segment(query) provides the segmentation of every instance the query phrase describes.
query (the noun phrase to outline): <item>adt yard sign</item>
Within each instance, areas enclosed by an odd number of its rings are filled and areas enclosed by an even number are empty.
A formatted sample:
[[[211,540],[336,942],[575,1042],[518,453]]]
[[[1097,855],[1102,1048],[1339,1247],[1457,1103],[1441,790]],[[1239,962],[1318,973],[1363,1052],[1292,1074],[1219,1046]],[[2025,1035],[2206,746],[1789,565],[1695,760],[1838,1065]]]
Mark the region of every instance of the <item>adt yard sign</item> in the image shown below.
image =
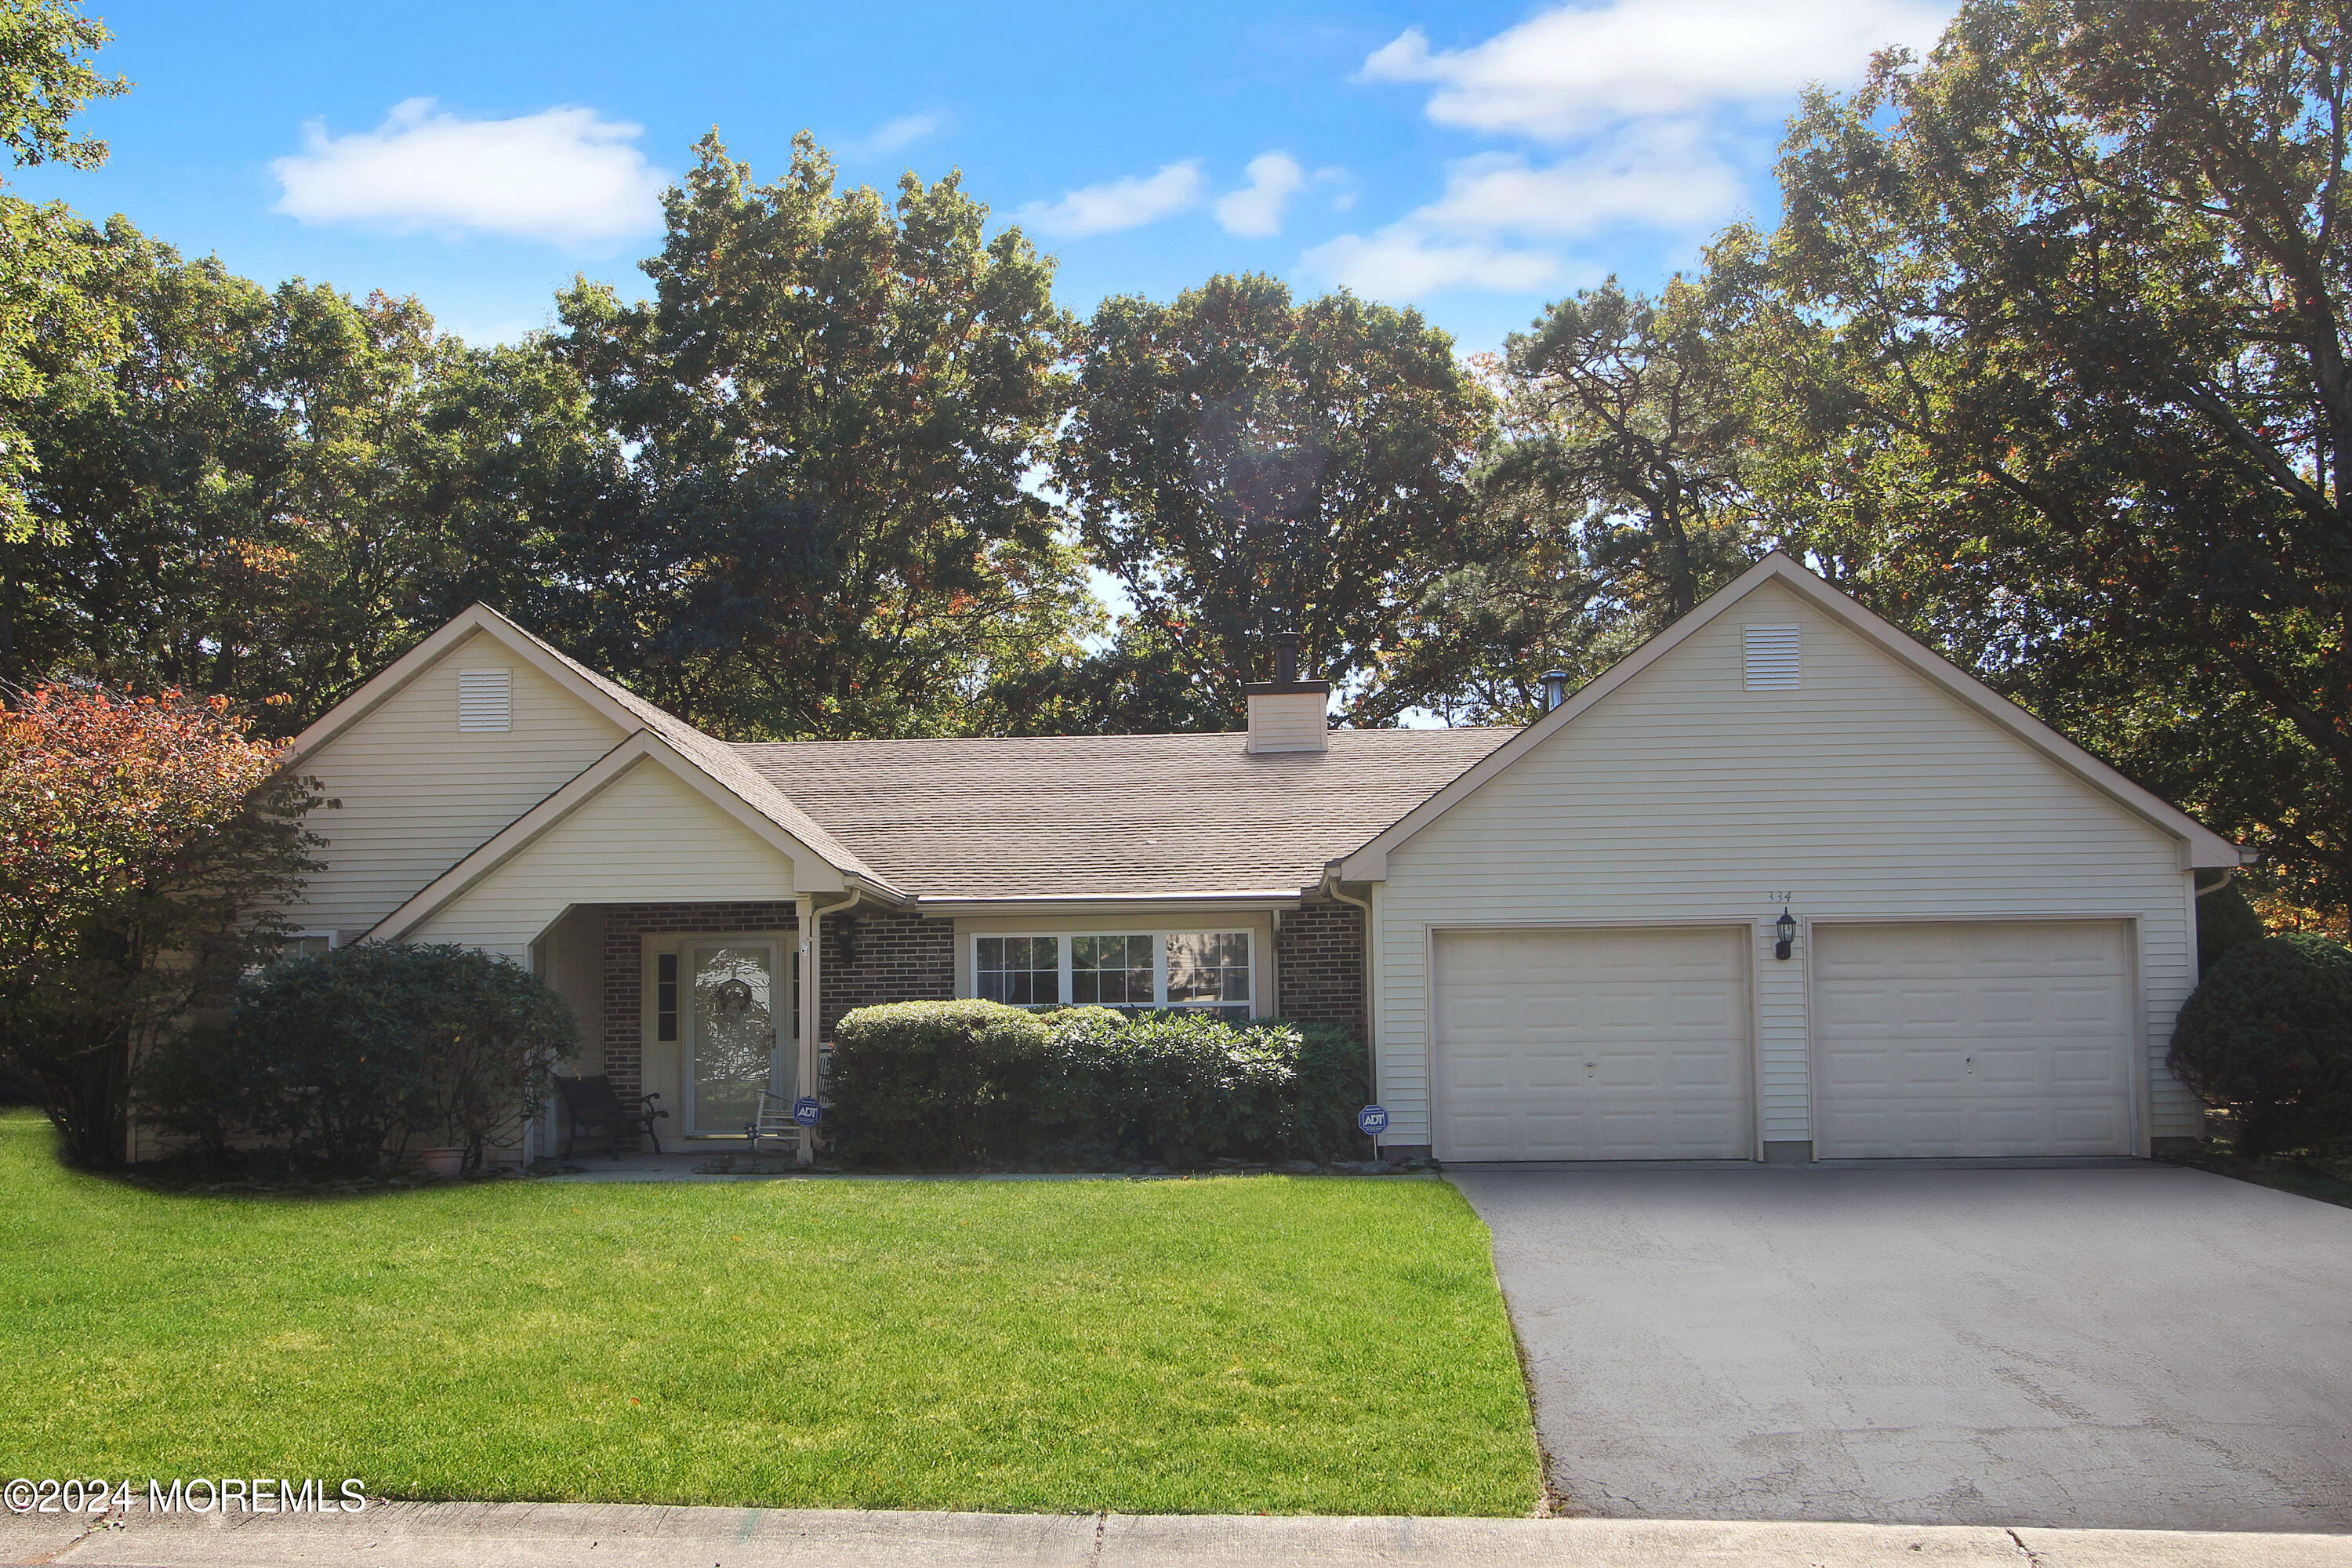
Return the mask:
[[[822,1107],[814,1097],[802,1097],[795,1101],[793,1113],[794,1121],[803,1127],[813,1127],[818,1124],[822,1118]]]
[[[1364,1106],[1358,1113],[1357,1122],[1360,1131],[1367,1135],[1376,1137],[1386,1130],[1390,1123],[1390,1116],[1383,1107],[1376,1104]]]

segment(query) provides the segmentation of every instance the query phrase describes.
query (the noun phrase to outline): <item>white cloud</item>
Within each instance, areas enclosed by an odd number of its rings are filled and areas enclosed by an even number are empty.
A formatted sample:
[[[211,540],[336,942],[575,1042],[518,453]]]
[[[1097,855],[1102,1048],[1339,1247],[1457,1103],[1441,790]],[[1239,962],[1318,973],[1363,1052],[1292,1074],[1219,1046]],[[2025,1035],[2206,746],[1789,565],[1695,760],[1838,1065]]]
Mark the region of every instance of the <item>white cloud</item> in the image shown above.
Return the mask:
[[[898,117],[886,122],[866,136],[855,140],[851,144],[852,150],[862,154],[879,155],[895,152],[950,129],[951,118],[942,113],[924,112]]]
[[[1073,238],[1139,227],[1198,205],[1203,198],[1204,182],[1199,159],[1169,164],[1149,176],[1129,176],[1111,183],[1069,191],[1055,204],[1032,203],[1021,210],[1023,223],[1053,237]]]
[[[1717,224],[1736,211],[1744,195],[1737,173],[1710,149],[1697,128],[1679,121],[1632,125],[1555,163],[1538,165],[1516,153],[1489,153],[1453,163],[1440,198],[1367,237],[1348,234],[1307,252],[1303,262],[1317,272],[1373,297],[1409,300],[1454,288],[1522,292],[1552,285],[1570,270],[1560,256],[1544,243],[1580,237],[1622,223],[1687,232]]]
[[[1307,251],[1301,261],[1310,271],[1369,297],[1391,301],[1410,301],[1449,289],[1465,289],[1522,292],[1548,288],[1560,279],[1564,270],[1559,258],[1548,252],[1512,247],[1484,238],[1460,238],[1434,233],[1409,218],[1367,236],[1343,235]]]
[[[1924,49],[1937,38],[1953,8],[1950,0],[1611,0],[1599,5],[1570,5],[1540,14],[1469,48],[1433,51],[1421,28],[1410,28],[1366,58],[1360,73],[1364,80],[1436,83],[1426,110],[1433,121],[1488,132],[1563,139],[1625,118],[1688,113],[1712,105],[1777,100],[1815,80],[1849,81],[1858,77],[1872,52],[1891,44]]]
[[[1217,199],[1214,209],[1218,222],[1228,233],[1249,237],[1265,237],[1279,234],[1288,199],[1306,187],[1307,175],[1297,161],[1286,153],[1270,152],[1254,158],[1245,167],[1249,184]]]
[[[1552,165],[1534,165],[1515,153],[1490,153],[1455,163],[1449,171],[1446,187],[1439,201],[1413,215],[1414,221],[1446,231],[1575,237],[1625,222],[1683,231],[1718,224],[1737,212],[1744,195],[1738,174],[1707,146],[1696,127],[1679,122],[1637,124]]]
[[[553,109],[507,120],[467,120],[437,109],[432,100],[418,98],[398,104],[377,131],[331,137],[318,121],[304,128],[305,152],[272,163],[282,190],[276,209],[307,223],[376,222],[405,230],[478,231],[571,245],[594,245],[659,228],[659,196],[667,181],[632,143],[644,133],[641,125],[605,121],[585,108]]]

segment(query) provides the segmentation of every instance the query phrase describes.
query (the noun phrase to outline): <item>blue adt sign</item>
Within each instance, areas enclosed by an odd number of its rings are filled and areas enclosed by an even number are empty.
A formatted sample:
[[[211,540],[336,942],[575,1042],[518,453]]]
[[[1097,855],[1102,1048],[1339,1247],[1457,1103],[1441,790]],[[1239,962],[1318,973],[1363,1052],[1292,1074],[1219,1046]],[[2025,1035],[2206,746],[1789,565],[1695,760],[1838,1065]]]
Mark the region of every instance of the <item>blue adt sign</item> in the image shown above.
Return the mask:
[[[1367,1135],[1376,1136],[1385,1131],[1390,1123],[1390,1116],[1383,1107],[1374,1104],[1365,1106],[1358,1112],[1357,1121],[1360,1130]]]
[[[794,1121],[803,1126],[816,1126],[822,1119],[822,1107],[814,1097],[802,1097],[795,1101],[793,1113]]]

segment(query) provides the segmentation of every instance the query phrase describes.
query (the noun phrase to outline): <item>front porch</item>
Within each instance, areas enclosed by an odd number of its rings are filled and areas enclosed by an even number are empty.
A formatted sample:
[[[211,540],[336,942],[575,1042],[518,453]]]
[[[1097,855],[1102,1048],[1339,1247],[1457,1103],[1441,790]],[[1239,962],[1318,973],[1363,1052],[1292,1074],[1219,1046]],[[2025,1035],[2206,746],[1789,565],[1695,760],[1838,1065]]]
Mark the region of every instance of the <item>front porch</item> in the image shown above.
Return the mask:
[[[760,1115],[763,1090],[791,1100],[808,1084],[822,1086],[831,1026],[846,1011],[884,1001],[946,998],[953,994],[953,922],[868,906],[809,913],[803,936],[804,900],[575,904],[530,945],[531,964],[568,1001],[581,1024],[581,1050],[572,1071],[607,1077],[625,1105],[652,1093],[667,1117],[656,1126],[665,1153],[637,1157],[700,1163],[719,1155],[747,1154],[746,1126]],[[561,1154],[571,1131],[558,1111],[534,1137],[534,1154]],[[593,1132],[580,1139],[572,1163],[604,1165],[603,1137]],[[779,1157],[769,1142],[761,1158]]]

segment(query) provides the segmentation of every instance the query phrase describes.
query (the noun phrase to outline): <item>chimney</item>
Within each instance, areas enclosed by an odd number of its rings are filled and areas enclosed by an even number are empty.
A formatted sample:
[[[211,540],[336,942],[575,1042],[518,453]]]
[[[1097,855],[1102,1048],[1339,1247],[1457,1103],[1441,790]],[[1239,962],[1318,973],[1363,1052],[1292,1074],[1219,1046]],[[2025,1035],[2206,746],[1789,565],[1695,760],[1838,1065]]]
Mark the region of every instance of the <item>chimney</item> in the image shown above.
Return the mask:
[[[1564,671],[1554,669],[1539,677],[1543,691],[1543,708],[1546,712],[1557,709],[1565,700],[1570,677]]]
[[[1298,653],[1301,638],[1297,633],[1276,632],[1271,637],[1275,657],[1275,679],[1271,682],[1244,685],[1249,719],[1245,751],[1250,754],[1298,752],[1323,752],[1328,749],[1328,703],[1329,682],[1298,680]]]

